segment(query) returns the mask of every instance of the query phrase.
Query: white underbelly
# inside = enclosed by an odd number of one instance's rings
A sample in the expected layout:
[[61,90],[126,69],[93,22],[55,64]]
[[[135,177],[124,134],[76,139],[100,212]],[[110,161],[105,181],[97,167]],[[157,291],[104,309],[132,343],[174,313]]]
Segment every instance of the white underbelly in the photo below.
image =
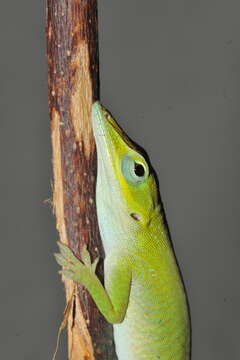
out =
[[114,325],[113,327],[114,329],[114,338],[117,356],[119,360],[137,360],[134,356],[131,341],[132,335],[129,330],[130,330],[128,326],[126,319],[123,323]]

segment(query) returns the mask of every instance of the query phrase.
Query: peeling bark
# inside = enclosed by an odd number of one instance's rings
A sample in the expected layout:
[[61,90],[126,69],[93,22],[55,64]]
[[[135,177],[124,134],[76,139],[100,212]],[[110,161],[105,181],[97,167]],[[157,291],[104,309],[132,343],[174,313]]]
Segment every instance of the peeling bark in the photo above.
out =
[[[93,259],[98,256],[103,257],[103,251],[98,230],[95,201],[96,153],[91,124],[91,107],[93,102],[99,98],[99,79],[97,21],[97,0],[47,0],[47,45],[49,84],[49,107],[51,122],[51,131],[53,154],[53,166],[54,180],[53,203],[60,240],[64,243],[69,245],[77,256],[82,245],[86,243]],[[68,317],[68,352],[70,360],[111,360],[115,359],[112,336],[112,328],[103,318],[85,289],[64,278],[67,302],[71,301]],[[101,263],[97,272],[102,280],[103,269]]]

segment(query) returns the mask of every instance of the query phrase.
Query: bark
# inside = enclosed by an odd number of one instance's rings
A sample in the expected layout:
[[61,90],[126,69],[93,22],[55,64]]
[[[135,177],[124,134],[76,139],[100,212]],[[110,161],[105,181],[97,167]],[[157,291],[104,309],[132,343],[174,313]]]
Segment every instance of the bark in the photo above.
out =
[[[93,102],[99,98],[98,32],[97,23],[97,0],[47,0],[47,44],[49,87],[49,107],[51,122],[51,131],[53,154],[53,167],[54,181],[53,202],[59,236],[62,242],[69,245],[76,255],[79,256],[79,249],[86,242],[93,259],[97,256],[104,258],[97,223],[95,199],[96,161],[96,153],[91,124],[91,107]],[[73,360],[90,360],[94,359],[109,360],[115,359],[112,336],[112,328],[103,318],[85,289],[64,278],[66,292],[67,308],[65,315],[68,327],[68,359]],[[101,262],[97,274],[102,278],[103,269]]]

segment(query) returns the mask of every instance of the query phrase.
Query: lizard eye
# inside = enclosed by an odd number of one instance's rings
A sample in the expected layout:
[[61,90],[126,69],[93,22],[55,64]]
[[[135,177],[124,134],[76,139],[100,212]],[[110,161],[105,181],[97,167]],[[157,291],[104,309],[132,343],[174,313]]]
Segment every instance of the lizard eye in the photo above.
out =
[[135,175],[139,177],[143,177],[145,174],[145,169],[143,165],[141,163],[135,162],[134,165],[134,171]]
[[127,156],[123,156],[121,166],[122,172],[127,181],[132,184],[137,184],[141,183],[148,177],[149,171],[146,164],[141,161],[134,160],[133,158]]

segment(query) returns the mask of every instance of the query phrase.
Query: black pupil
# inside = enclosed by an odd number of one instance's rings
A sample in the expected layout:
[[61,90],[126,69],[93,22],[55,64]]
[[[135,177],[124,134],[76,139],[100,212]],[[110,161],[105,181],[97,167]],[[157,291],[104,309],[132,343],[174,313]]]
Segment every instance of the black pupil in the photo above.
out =
[[144,176],[145,172],[144,166],[140,164],[135,162],[134,167],[134,171],[137,176],[140,177]]

